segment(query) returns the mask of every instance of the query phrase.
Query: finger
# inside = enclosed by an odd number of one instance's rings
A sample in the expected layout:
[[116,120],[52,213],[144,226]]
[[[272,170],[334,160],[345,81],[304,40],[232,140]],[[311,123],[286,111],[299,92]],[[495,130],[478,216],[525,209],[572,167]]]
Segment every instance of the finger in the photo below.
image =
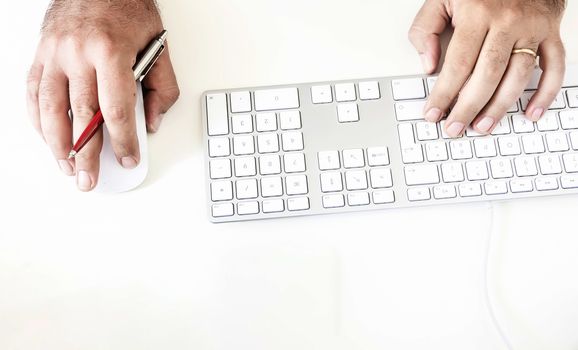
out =
[[27,81],[27,105],[29,118],[33,126],[41,136],[42,132],[40,122],[39,97],[39,88],[42,77],[43,71],[43,65],[36,61],[31,67],[28,74]]
[[501,31],[490,31],[484,43],[474,71],[466,85],[460,93],[458,100],[447,119],[445,126],[447,135],[451,137],[458,137],[464,132],[466,128],[490,100],[501,81],[507,68],[508,64],[515,41],[508,33]]
[[536,121],[540,119],[553,102],[558,94],[562,86],[565,72],[565,49],[561,40],[558,38],[556,39],[548,39],[541,44],[539,49],[540,57],[540,65],[543,71],[538,87],[537,91],[532,98],[526,110],[526,116],[531,120]]
[[[532,77],[537,62],[533,56],[526,54],[515,54],[511,56],[505,75],[491,100],[473,122],[473,126],[479,133],[491,133],[498,123],[512,106],[520,97],[524,90],[528,85]],[[533,49],[532,44],[524,44],[517,43],[514,47],[527,47]]]
[[484,23],[472,21],[457,27],[448,47],[445,62],[439,77],[425,107],[425,118],[429,121],[434,122],[438,122],[448,110],[473,71],[487,32],[487,27]]
[[68,153],[72,147],[72,139],[71,124],[68,112],[69,108],[68,87],[68,81],[64,73],[58,69],[45,67],[39,87],[39,94],[38,99],[39,105],[41,130],[46,141],[61,169],[65,174],[70,176],[74,174],[73,162],[68,161]]
[[[93,68],[86,65],[79,65],[70,76],[69,91],[71,104],[71,108],[73,115],[73,130],[74,140],[78,139],[95,114],[98,110],[98,99],[97,92],[96,73]],[[102,130],[99,130],[75,157],[76,168],[77,172],[77,187],[82,191],[90,191],[95,187],[98,181],[100,158],[100,154],[102,146]]]
[[118,161],[124,168],[131,169],[137,166],[140,160],[140,156],[136,128],[135,112],[136,96],[136,87],[130,59],[124,59],[123,54],[116,57],[110,57],[106,60],[97,62],[96,68],[99,103],[110,136],[111,144]]
[[436,69],[440,60],[441,50],[439,35],[444,31],[449,21],[449,17],[441,1],[427,0],[418,13],[409,31],[409,39],[419,53],[426,74],[432,74]]
[[164,115],[168,110],[178,99],[180,92],[173,67],[170,58],[168,47],[167,47],[143,82],[146,92],[144,98],[144,104],[147,123],[147,128],[150,132],[154,132],[158,131]]

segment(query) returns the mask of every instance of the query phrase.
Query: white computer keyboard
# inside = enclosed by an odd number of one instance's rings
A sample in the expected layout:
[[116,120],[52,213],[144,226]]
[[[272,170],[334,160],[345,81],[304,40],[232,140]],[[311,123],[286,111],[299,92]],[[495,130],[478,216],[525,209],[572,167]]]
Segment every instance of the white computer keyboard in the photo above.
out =
[[221,222],[377,209],[578,193],[578,66],[570,66],[567,71],[564,87],[546,115],[537,124],[527,120],[523,113],[539,81],[540,71],[536,73],[528,89],[491,135],[483,136],[469,128],[462,138],[450,139],[443,131],[443,123],[430,123],[423,120],[422,109],[436,77],[417,76],[316,83],[205,92],[201,100],[205,134],[208,210],[211,221]]

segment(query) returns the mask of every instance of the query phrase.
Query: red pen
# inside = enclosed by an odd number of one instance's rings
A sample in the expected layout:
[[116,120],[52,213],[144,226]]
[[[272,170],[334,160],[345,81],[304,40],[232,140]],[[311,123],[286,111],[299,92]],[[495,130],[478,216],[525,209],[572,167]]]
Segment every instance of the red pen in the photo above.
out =
[[[133,68],[133,70],[135,81],[142,81],[156,62],[164,50],[164,44],[166,40],[167,31],[163,30],[159,36],[152,40],[145,50],[141,57]],[[74,158],[80,151],[92,138],[104,122],[104,119],[101,110],[99,109],[90,121],[89,123],[74,145],[69,154],[68,159]]]

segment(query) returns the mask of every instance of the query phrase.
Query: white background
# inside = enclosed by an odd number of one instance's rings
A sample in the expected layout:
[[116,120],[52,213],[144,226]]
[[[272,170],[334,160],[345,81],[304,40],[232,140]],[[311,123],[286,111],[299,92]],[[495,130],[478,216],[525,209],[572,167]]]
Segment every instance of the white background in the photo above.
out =
[[[159,133],[149,138],[151,171],[145,184],[131,193],[116,196],[78,193],[72,179],[62,176],[48,150],[27,122],[25,104],[25,75],[32,58],[46,1],[34,0],[3,3],[0,17],[1,48],[0,211],[0,350],[86,349],[503,349],[484,307],[480,285],[484,242],[489,231],[494,230],[490,270],[491,290],[497,313],[517,349],[578,349],[578,233],[576,217],[578,198],[574,196],[495,203],[493,224],[490,203],[474,204],[216,225],[207,222],[201,144],[200,93],[209,89],[420,73],[420,63],[405,34],[422,1],[248,0],[161,0],[166,27],[169,31],[173,60],[182,90],[182,98],[167,115]],[[570,62],[578,63],[578,4],[571,0],[563,28]]]

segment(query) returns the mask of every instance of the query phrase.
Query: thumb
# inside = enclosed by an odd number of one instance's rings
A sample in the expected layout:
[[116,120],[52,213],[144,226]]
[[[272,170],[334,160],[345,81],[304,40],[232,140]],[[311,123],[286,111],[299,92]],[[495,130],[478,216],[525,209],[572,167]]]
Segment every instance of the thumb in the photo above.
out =
[[159,129],[163,116],[178,99],[180,92],[173,67],[170,58],[168,46],[159,58],[143,82],[144,90],[144,104],[147,127],[148,131],[154,133]]
[[432,74],[437,68],[441,54],[440,40],[439,36],[445,29],[449,22],[449,17],[442,1],[436,0],[427,0],[418,13],[411,27],[408,35],[411,42],[417,50],[420,56],[426,74]]

